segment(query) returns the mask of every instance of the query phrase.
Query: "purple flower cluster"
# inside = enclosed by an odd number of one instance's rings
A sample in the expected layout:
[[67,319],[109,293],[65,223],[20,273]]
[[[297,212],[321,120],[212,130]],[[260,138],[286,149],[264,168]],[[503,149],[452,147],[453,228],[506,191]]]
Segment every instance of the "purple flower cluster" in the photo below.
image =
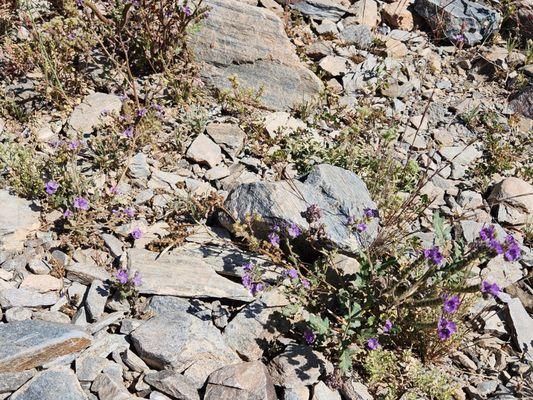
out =
[[288,236],[294,239],[302,234],[302,232],[298,225],[294,223],[292,223],[287,229]]
[[287,276],[291,279],[297,279],[298,277],[298,272],[293,267],[285,272]]
[[254,295],[263,290],[264,290],[264,284],[261,282],[255,281],[253,277],[254,275],[255,267],[253,263],[249,262],[242,267],[245,272],[242,278],[242,284],[249,290],[252,295]]
[[316,335],[315,334],[312,330],[308,329],[306,330],[305,330],[303,335],[305,340],[309,345],[314,343],[316,339]]
[[134,130],[133,126],[129,126],[124,130],[122,134],[127,138],[132,138],[134,134]]
[[380,345],[380,344],[377,338],[369,338],[366,343],[366,347],[370,350],[376,350]]
[[374,209],[366,208],[363,211],[363,213],[364,217],[369,218],[376,218],[380,215],[379,214],[378,210]]
[[496,296],[500,293],[501,290],[497,283],[489,283],[488,281],[484,281],[482,282],[481,291],[483,293],[487,293]]
[[280,242],[280,238],[277,232],[270,232],[268,236],[268,240],[270,244],[276,247],[279,247]]
[[74,200],[73,204],[74,208],[85,211],[89,209],[89,204],[88,200],[82,197],[76,197]]
[[45,186],[45,190],[47,194],[52,195],[56,192],[59,187],[59,183],[53,180],[49,180],[51,181],[46,182]]
[[136,113],[137,117],[141,118],[145,116],[146,115],[148,111],[147,109],[143,107],[144,108],[140,108]]
[[519,259],[521,255],[521,251],[520,247],[515,238],[511,235],[506,236],[505,240],[501,242],[496,239],[496,234],[494,226],[490,225],[481,229],[479,233],[479,236],[484,246],[490,249],[495,253],[499,255],[503,254],[505,259],[510,262],[515,261]]
[[133,284],[135,286],[139,286],[143,283],[142,282],[141,276],[139,272],[135,272],[131,277],[128,271],[124,269],[119,269],[121,270],[118,270],[115,276],[120,284],[125,285],[129,283]]
[[304,216],[306,219],[309,224],[319,221],[322,217],[322,212],[320,208],[317,204],[311,204],[306,210],[304,213]]
[[383,328],[383,332],[386,333],[390,332],[393,326],[392,322],[388,319],[387,319],[384,324]]
[[461,302],[458,296],[456,295],[450,296],[446,294],[444,295],[443,296],[443,311],[448,314],[452,314],[456,312],[460,306]]
[[443,262],[444,258],[439,249],[437,245],[432,248],[423,250],[423,254],[425,258],[426,259],[432,261],[434,264],[439,265]]
[[143,233],[141,229],[137,227],[131,232],[131,236],[136,240],[141,239],[143,235]]
[[448,340],[457,330],[457,328],[456,323],[447,319],[443,317],[442,316],[439,320],[437,328],[438,337],[442,340]]

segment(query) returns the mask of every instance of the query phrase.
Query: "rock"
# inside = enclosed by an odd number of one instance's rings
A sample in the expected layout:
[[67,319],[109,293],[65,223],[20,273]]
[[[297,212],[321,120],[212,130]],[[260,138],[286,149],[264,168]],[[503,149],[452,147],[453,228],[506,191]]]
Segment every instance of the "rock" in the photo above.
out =
[[120,257],[123,253],[123,243],[115,236],[111,234],[103,233],[101,236],[106,246],[109,250],[111,253],[113,257]]
[[0,394],[16,391],[19,388],[30,379],[34,376],[35,372],[34,370],[27,370],[29,371],[17,372],[10,372],[0,373]]
[[36,320],[28,320],[0,325],[0,372],[6,372],[21,371],[37,367],[63,356],[82,350],[91,343],[90,337],[83,331],[72,325],[60,324]]
[[103,357],[97,356],[90,353],[76,358],[75,363],[75,368],[77,377],[80,381],[85,382],[91,382],[95,380],[107,364],[108,360]]
[[104,372],[100,373],[91,386],[92,391],[98,394],[98,400],[128,400],[131,398],[131,394],[128,391],[124,385],[123,380],[119,377]]
[[148,310],[156,315],[161,314],[166,314],[181,313],[185,312],[195,316],[200,319],[205,320],[211,320],[211,310],[210,310],[198,300],[194,299],[186,299],[170,296],[156,296],[151,297]]
[[478,394],[485,398],[492,393],[495,392],[499,384],[499,380],[489,380],[479,383],[476,387],[476,391],[477,389]]
[[412,31],[414,27],[413,15],[407,8],[409,4],[408,2],[399,1],[397,2],[389,3],[384,5],[381,11],[381,14],[384,20],[389,26],[407,31]]
[[300,130],[304,130],[308,127],[304,122],[298,119],[292,117],[290,113],[284,112],[275,112],[265,115],[263,120],[263,124],[266,131],[272,139],[279,135],[277,134],[283,135]]
[[316,26],[315,29],[318,34],[324,36],[333,37],[337,35],[338,33],[338,28],[336,23],[335,22],[328,19],[322,20],[321,24]]
[[527,312],[518,298],[513,298],[506,301],[507,305],[507,313],[512,331],[512,337],[515,344],[531,363],[533,360],[533,320]]
[[458,195],[457,202],[463,208],[472,210],[483,207],[483,200],[481,194],[473,191],[465,190]]
[[88,290],[86,295],[85,304],[85,308],[88,316],[92,321],[96,321],[102,317],[107,300],[110,294],[107,286],[102,281],[98,280],[94,280]]
[[194,383],[184,376],[176,372],[168,370],[162,370],[164,371],[155,372],[145,375],[144,380],[147,383],[165,394],[177,399],[186,400],[200,400],[200,397]]
[[220,145],[230,156],[237,156],[242,151],[246,137],[246,134],[238,125],[229,123],[211,123],[206,126],[206,132],[216,144]]
[[[368,191],[363,181],[352,172],[330,165],[323,164],[315,167],[305,178],[303,182],[299,181],[262,182],[240,185],[230,193],[225,203],[226,209],[238,220],[243,220],[246,214],[260,214],[264,219],[257,223],[254,229],[261,237],[265,238],[274,225],[289,226],[293,223],[304,229],[308,229],[309,225],[303,215],[310,204],[317,204],[322,213],[321,221],[324,225],[325,233],[330,240],[344,252],[356,252],[365,244],[369,244],[377,233],[377,221],[375,220],[368,224],[367,230],[360,235],[352,232],[345,224],[348,217],[361,218],[365,208],[375,209],[376,205],[371,199]],[[221,221],[226,227],[231,228],[231,224],[226,220]]]
[[317,20],[329,19],[335,21],[339,20],[349,10],[341,4],[338,0],[299,0],[295,1],[285,0],[281,0],[282,4],[284,3],[288,4],[291,8],[296,10],[307,16]]
[[500,288],[505,288],[522,279],[523,275],[518,261],[513,262],[509,262],[505,260],[503,255],[498,255],[490,260],[485,268],[482,269],[481,274],[482,279],[492,283],[497,283]]
[[67,276],[68,279],[85,285],[89,285],[96,279],[102,281],[106,281],[110,279],[110,275],[105,268],[99,267],[95,265],[91,265],[82,263],[73,263],[66,266]]
[[310,347],[293,344],[289,344],[283,353],[272,359],[268,366],[273,381],[275,385],[287,388],[298,387],[304,385],[312,385],[318,382],[318,378],[327,371],[331,371],[332,367],[321,354],[315,351]]
[[41,307],[55,305],[59,298],[56,292],[50,292],[42,294],[33,290],[12,288],[7,288],[3,289],[0,289],[0,305],[2,308],[21,307]]
[[350,25],[340,32],[339,37],[345,44],[350,45],[355,45],[359,49],[368,49],[372,45],[373,41],[373,37],[372,33],[370,29],[367,25]]
[[400,41],[395,39],[391,37],[385,37],[384,40],[385,45],[385,49],[387,56],[396,59],[401,59],[405,57],[408,53],[408,49],[406,45]]
[[347,400],[373,400],[373,396],[369,392],[368,388],[362,383],[354,380],[355,379],[351,379],[344,382],[341,388],[341,392],[346,399]]
[[373,28],[378,26],[379,19],[377,3],[373,0],[358,0],[352,4],[352,5],[349,9],[350,13],[354,14],[357,24],[370,26],[368,27]]
[[284,22],[269,10],[251,6],[234,0],[207,0],[204,5],[210,7],[209,17],[202,22],[202,29],[193,38],[192,46],[198,61],[202,62],[201,75],[208,84],[221,90],[232,89],[228,77],[235,76],[242,88],[252,88],[257,91],[263,86],[264,92],[260,99],[267,106],[278,111],[315,99],[323,89],[323,84],[317,76],[304,66],[298,57],[284,30]]
[[24,241],[29,234],[39,229],[40,225],[39,216],[40,214],[31,206],[31,202],[15,196],[10,195],[8,191],[4,190],[0,190],[0,204],[3,204],[0,208],[0,251],[20,251],[23,247]]
[[181,373],[192,380],[199,387],[203,385],[209,374],[225,365],[236,363],[240,361],[236,353],[231,350],[224,341],[220,331],[213,326],[210,321],[203,321],[193,315],[183,312],[156,316],[143,324],[131,334],[131,340],[140,357],[151,367],[160,369],[169,368]]
[[498,30],[502,19],[500,14],[496,11],[479,3],[467,0],[416,0],[415,5],[416,12],[425,19],[432,29],[436,31],[452,42],[464,42],[466,45],[471,46],[479,43]]
[[313,392],[313,396],[311,400],[342,400],[340,394],[336,391],[334,391],[327,386],[324,382],[321,381],[314,387]]
[[14,307],[7,310],[6,310],[5,314],[5,318],[7,322],[12,322],[28,320],[32,318],[33,313],[30,309],[26,308],[18,307]]
[[129,174],[133,179],[139,179],[148,178],[150,175],[150,167],[147,161],[146,155],[140,152],[133,157],[132,157],[130,162],[128,166]]
[[277,400],[276,392],[266,367],[259,361],[242,363],[224,367],[212,373],[208,379],[205,393],[204,400],[247,400],[251,399],[272,400]]
[[273,340],[275,336],[279,333],[275,323],[275,319],[276,313],[280,313],[282,306],[287,305],[288,301],[280,292],[272,290],[263,294],[261,298],[248,305],[231,320],[224,331],[225,342],[243,358],[249,361],[253,361],[261,359],[266,345]]
[[243,301],[251,301],[252,297],[242,285],[235,283],[217,274],[212,267],[204,262],[201,257],[186,253],[169,253],[158,257],[158,253],[137,249],[129,249],[128,254],[128,264],[130,270],[139,272],[142,277],[142,283],[138,288],[139,293],[146,294],[154,294],[174,296],[204,298],[224,298]]
[[65,368],[59,369],[52,369],[41,372],[36,375],[28,382],[13,394],[9,400],[87,400],[87,397],[83,391],[74,373],[69,369]]
[[321,60],[319,64],[320,68],[326,72],[328,76],[334,77],[341,76],[347,73],[348,69],[346,65],[346,59],[342,57],[334,56],[326,56]]
[[503,180],[496,185],[491,192],[488,199],[488,203],[492,208],[492,212],[500,223],[514,225],[522,225],[526,224],[533,214],[533,185],[519,178],[511,177]]
[[516,2],[516,11],[519,22],[519,28],[522,35],[525,39],[533,39],[533,0],[520,0]]
[[27,275],[24,279],[19,287],[27,289],[34,290],[40,293],[45,293],[51,291],[57,291],[61,290],[63,286],[63,282],[59,279],[49,275]]
[[222,160],[222,155],[220,147],[204,134],[201,134],[197,136],[189,147],[186,153],[186,156],[196,162],[209,165],[210,167],[214,167],[219,164]]
[[102,118],[109,114],[119,114],[122,107],[122,102],[118,96],[110,94],[100,93],[93,93],[86,96],[82,101],[73,111],[68,120],[68,133],[89,134],[102,122]]
[[302,386],[304,385],[294,388],[285,388],[283,392],[283,400],[309,400],[310,398],[310,393],[309,389],[305,386]]
[[525,88],[513,96],[509,104],[512,110],[530,119],[533,119],[533,85],[530,84]]

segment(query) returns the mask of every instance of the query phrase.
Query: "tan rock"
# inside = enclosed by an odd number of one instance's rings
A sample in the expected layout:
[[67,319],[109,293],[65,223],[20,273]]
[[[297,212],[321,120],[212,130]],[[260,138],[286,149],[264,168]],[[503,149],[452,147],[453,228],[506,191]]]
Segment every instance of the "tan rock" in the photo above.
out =
[[39,229],[40,225],[39,216],[39,212],[33,209],[30,202],[24,199],[11,195],[8,191],[0,190],[0,249],[8,251],[18,251],[22,250],[26,237],[31,233]]
[[385,43],[387,56],[393,58],[397,59],[401,59],[405,57],[408,53],[408,49],[404,43],[393,38],[387,37],[385,39]]
[[488,199],[489,204],[497,216],[497,220],[501,223],[506,223],[512,225],[523,225],[532,219],[533,211],[533,185],[519,178],[511,177],[503,180],[494,187]]
[[413,14],[407,9],[409,2],[403,0],[400,1],[384,5],[381,12],[384,21],[389,25],[394,28],[410,31],[414,29]]
[[63,286],[63,282],[59,279],[49,275],[29,275],[21,282],[20,288],[25,288],[32,289],[41,293],[45,293],[51,291],[59,291]]
[[374,28],[378,26],[379,19],[377,3],[373,0],[358,0],[350,7],[349,11],[354,14],[357,21],[357,23],[367,25],[372,28]]

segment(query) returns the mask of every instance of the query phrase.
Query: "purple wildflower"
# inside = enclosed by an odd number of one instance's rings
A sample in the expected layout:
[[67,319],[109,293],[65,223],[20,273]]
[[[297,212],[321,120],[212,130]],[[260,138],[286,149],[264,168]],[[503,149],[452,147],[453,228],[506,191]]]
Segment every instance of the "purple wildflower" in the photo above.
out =
[[128,207],[123,210],[123,212],[126,216],[130,218],[134,217],[135,213],[135,211],[132,207]]
[[503,254],[504,252],[502,245],[495,239],[491,239],[488,244],[497,254]]
[[71,140],[68,145],[69,149],[72,150],[76,150],[80,145],[81,144],[80,141],[76,140]]
[[426,249],[423,251],[424,257],[428,260],[430,260],[437,265],[441,264],[444,258],[440,252],[438,246],[434,246],[434,247],[430,249]]
[[362,232],[366,231],[367,227],[368,226],[364,223],[360,223],[356,225],[356,229],[360,232]]
[[452,321],[445,319],[447,318],[441,317],[439,320],[437,328],[438,337],[443,341],[448,339],[456,332],[457,328],[456,324]]
[[124,130],[122,134],[126,137],[129,138],[133,137],[134,131],[134,130],[133,126],[130,126]]
[[67,210],[64,211],[63,216],[65,218],[69,218],[73,216],[73,212],[72,211],[67,209]]
[[378,212],[379,211],[375,209],[365,208],[363,211],[363,215],[368,218],[377,218],[379,214]]
[[393,326],[392,322],[388,319],[387,319],[384,324],[383,328],[383,332],[387,333],[391,330]]
[[257,283],[252,283],[250,289],[251,294],[254,295],[263,290],[264,288],[264,287],[263,283],[259,282]]
[[73,33],[69,33],[67,36],[68,39],[72,41],[73,40],[76,38],[76,33],[72,32]]
[[253,263],[251,262],[248,263],[243,265],[243,270],[246,271],[251,271],[253,268]]
[[142,284],[142,280],[141,275],[137,270],[134,275],[131,282],[132,282],[134,286],[140,286]]
[[55,193],[59,187],[59,183],[53,180],[49,180],[45,185],[45,190],[47,194],[51,195]]
[[287,271],[286,272],[287,276],[292,279],[296,279],[298,276],[298,272],[294,269],[292,268]]
[[487,241],[491,240],[495,238],[495,229],[493,225],[492,225],[485,227],[480,230],[479,235],[482,240]]
[[484,281],[482,282],[481,291],[483,293],[488,293],[494,296],[497,296],[501,290],[497,283],[489,283],[488,281]]
[[271,245],[278,247],[280,243],[280,238],[278,234],[274,232],[272,232],[268,235],[268,239]]
[[369,338],[366,343],[366,347],[370,350],[376,350],[380,345],[378,339],[374,338]]
[[303,335],[305,340],[309,345],[314,343],[316,339],[316,335],[315,334],[312,330],[308,329],[306,330],[305,330]]
[[138,117],[143,117],[147,114],[148,110],[147,109],[143,107],[136,111],[138,112],[136,113]]
[[244,274],[242,278],[242,284],[248,289],[250,289],[252,284],[252,278],[250,274]]
[[295,238],[301,235],[302,232],[300,228],[294,223],[292,223],[287,230],[289,235],[291,238]]
[[306,289],[308,289],[312,286],[311,285],[310,281],[304,278],[302,278],[301,281],[302,286]]
[[451,296],[445,295],[443,297],[443,311],[448,314],[452,314],[456,312],[457,311],[459,307],[461,302],[458,296],[456,295]]
[[73,204],[74,208],[86,211],[89,207],[89,203],[88,200],[82,197],[76,197],[74,200]]
[[308,223],[312,223],[317,221],[321,219],[322,217],[322,212],[320,208],[317,204],[312,204],[305,210],[304,215]]
[[131,232],[131,236],[136,240],[142,238],[143,234],[142,230],[141,229],[137,227]]
[[129,276],[128,272],[124,269],[120,269],[116,274],[116,278],[117,278],[120,284],[127,284],[129,280]]
[[352,225],[354,224],[356,220],[354,216],[350,216],[346,218],[346,225]]
[[520,247],[516,244],[511,244],[513,245],[509,246],[504,255],[505,259],[510,262],[518,260],[520,258],[521,252]]
[[186,17],[190,17],[192,15],[192,11],[190,7],[187,5],[186,5],[182,7],[182,10]]

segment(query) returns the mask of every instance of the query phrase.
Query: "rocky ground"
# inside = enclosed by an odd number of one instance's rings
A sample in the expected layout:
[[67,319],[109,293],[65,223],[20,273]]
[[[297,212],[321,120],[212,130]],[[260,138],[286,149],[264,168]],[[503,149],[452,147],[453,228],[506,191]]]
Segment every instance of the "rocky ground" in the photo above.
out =
[[[494,224],[502,234],[513,233],[522,246],[522,259],[510,262],[500,255],[475,272],[474,283],[488,278],[504,290],[497,299],[481,299],[471,307],[472,330],[459,347],[439,364],[459,383],[455,398],[511,400],[533,398],[533,304],[531,230],[533,207],[532,165],[533,69],[531,49],[510,46],[497,32],[503,17],[495,7],[465,0],[452,0],[453,7],[441,7],[439,0],[400,2],[329,0],[208,0],[209,14],[190,41],[200,67],[201,87],[226,92],[192,107],[177,108],[164,104],[154,128],[157,138],[126,158],[125,168],[99,168],[88,139],[110,140],[109,119],[121,113],[128,96],[102,84],[99,76],[72,109],[59,110],[42,101],[38,87],[39,73],[1,81],[2,91],[29,118],[17,118],[7,111],[0,114],[0,357],[0,400],[86,399],[117,400],[138,398],[193,400],[254,399],[319,400],[379,398],[379,392],[367,389],[364,377],[355,374],[340,387],[327,380],[335,367],[317,350],[290,335],[290,327],[276,326],[271,317],[290,302],[280,291],[270,290],[254,297],[242,284],[243,266],[251,260],[274,270],[271,261],[248,250],[231,232],[232,221],[224,212],[237,219],[253,211],[267,219],[307,226],[301,215],[312,202],[327,211],[326,233],[347,257],[376,236],[377,222],[359,242],[343,225],[349,212],[388,205],[379,194],[391,181],[401,181],[399,194],[413,190],[405,176],[387,175],[379,179],[365,167],[386,154],[431,173],[420,191],[431,200],[430,208],[410,222],[412,231],[426,244],[432,244],[431,215],[437,210],[452,223],[455,240],[474,241],[483,225]],[[43,200],[29,197],[13,182],[26,182],[5,156],[14,143],[33,150],[28,166],[51,157],[59,146],[70,146],[90,199],[100,196],[112,206],[114,222],[109,224],[92,202],[86,207],[95,211],[76,232],[64,230],[70,213],[85,207],[52,208]],[[121,268],[140,275],[135,302],[122,299],[113,284]],[[521,34],[531,38],[533,6],[524,0],[517,14]],[[231,89],[231,77],[235,75],[241,88],[254,88],[245,96]],[[183,210],[191,211],[195,218],[183,217]],[[390,127],[394,140],[384,139]],[[492,312],[477,315],[484,306]],[[433,35],[438,25],[441,37]]]

